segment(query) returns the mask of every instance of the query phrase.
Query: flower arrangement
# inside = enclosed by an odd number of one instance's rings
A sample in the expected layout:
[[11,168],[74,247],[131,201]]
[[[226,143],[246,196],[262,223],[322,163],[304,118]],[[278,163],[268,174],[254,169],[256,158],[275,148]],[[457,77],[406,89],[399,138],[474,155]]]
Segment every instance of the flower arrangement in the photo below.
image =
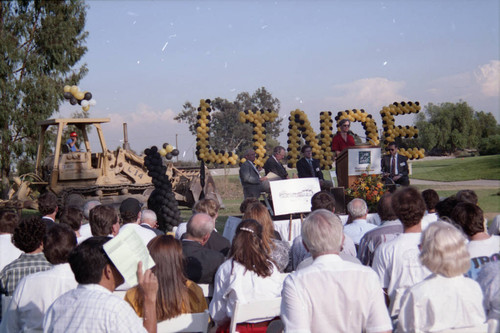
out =
[[381,197],[387,190],[384,186],[381,175],[362,173],[358,178],[346,191],[346,195],[352,198],[359,198],[365,200],[369,208],[369,212],[375,212],[377,204]]

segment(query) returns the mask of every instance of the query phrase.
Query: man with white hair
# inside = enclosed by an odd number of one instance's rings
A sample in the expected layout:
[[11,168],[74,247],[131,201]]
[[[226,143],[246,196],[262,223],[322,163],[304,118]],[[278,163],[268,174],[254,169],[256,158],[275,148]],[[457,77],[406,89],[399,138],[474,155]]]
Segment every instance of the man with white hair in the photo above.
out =
[[376,225],[371,224],[367,222],[366,217],[367,219],[368,209],[366,202],[362,199],[356,198],[349,202],[347,208],[349,215],[349,221],[352,221],[346,225],[344,229],[344,233],[352,239],[356,245],[360,245],[360,241],[364,234],[371,230],[376,228]]
[[147,229],[152,231],[158,236],[164,235],[165,233],[158,229],[157,215],[154,211],[147,209],[145,209],[141,211],[140,226]]
[[379,287],[378,277],[370,268],[344,261],[338,256],[344,239],[341,221],[334,213],[321,209],[311,213],[305,220],[302,226],[302,233],[304,245],[312,255],[314,259],[312,265],[292,273],[286,278],[282,292],[281,317],[287,331],[323,332],[392,332],[392,325],[384,301],[384,296]]

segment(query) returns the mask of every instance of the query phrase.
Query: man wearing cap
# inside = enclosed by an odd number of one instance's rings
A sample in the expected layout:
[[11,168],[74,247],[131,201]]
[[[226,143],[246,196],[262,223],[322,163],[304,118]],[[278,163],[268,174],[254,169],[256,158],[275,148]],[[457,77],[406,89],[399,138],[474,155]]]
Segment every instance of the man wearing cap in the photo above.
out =
[[152,238],[156,237],[156,234],[152,231],[147,229],[140,226],[141,216],[141,204],[137,199],[133,198],[127,198],[121,203],[120,208],[120,214],[123,224],[123,225],[120,229],[120,231],[124,230],[128,228],[133,228],[141,238],[145,246],[146,246]]
[[66,143],[68,147],[71,152],[76,152],[80,151],[77,145],[76,146],[77,138],[77,133],[75,132],[71,132],[70,136],[70,140],[69,138]]

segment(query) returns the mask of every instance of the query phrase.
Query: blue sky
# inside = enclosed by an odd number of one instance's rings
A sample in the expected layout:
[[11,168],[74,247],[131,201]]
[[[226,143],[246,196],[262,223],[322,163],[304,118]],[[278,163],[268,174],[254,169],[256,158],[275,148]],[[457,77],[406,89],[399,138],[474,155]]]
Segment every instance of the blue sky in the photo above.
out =
[[[122,123],[127,122],[131,147],[137,151],[166,142],[174,144],[177,133],[178,147],[185,159],[192,159],[195,139],[187,130],[187,125],[172,120],[187,100],[198,106],[200,99],[222,97],[232,101],[239,92],[252,92],[263,86],[281,101],[280,116],[287,118],[290,112],[298,108],[306,112],[315,130],[319,133],[319,112],[326,111],[336,112],[347,109],[362,108],[372,114],[381,129],[380,109],[396,101],[420,101],[421,104],[466,101],[477,111],[491,112],[500,121],[500,81],[499,0],[465,1],[461,0],[447,1],[230,1],[88,1],[86,30],[90,33],[87,42],[88,51],[82,61],[88,64],[89,72],[79,85],[80,89],[92,92],[97,105],[90,108],[90,117],[111,117],[111,123],[104,126],[109,147],[114,149],[123,137]],[[77,107],[65,102],[60,111],[60,116],[68,116]],[[397,124],[413,124],[413,116],[398,116]],[[361,134],[361,126],[355,123],[353,130]],[[286,144],[286,132],[280,138],[281,144]]]

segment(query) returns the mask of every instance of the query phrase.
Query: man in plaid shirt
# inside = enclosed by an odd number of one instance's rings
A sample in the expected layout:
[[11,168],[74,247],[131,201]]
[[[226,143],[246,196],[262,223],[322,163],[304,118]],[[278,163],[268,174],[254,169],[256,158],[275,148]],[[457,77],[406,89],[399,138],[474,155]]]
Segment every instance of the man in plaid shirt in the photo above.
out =
[[21,256],[9,264],[0,272],[0,293],[11,296],[20,280],[24,277],[30,274],[50,269],[53,266],[47,261],[43,252],[43,238],[46,232],[46,225],[39,216],[32,216],[22,220],[14,232],[12,239],[15,246],[24,252]]

